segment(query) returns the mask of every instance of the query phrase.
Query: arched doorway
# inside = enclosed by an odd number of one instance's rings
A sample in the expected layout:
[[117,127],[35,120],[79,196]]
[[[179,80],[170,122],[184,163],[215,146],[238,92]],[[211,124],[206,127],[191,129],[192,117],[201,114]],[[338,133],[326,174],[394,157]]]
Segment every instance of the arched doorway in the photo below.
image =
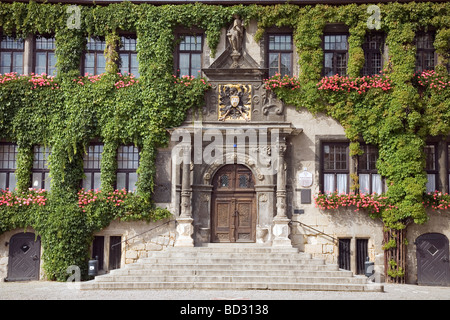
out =
[[37,280],[39,279],[40,257],[40,248],[41,246],[40,237],[36,237],[34,233],[19,233],[12,236],[9,245],[9,253],[8,266],[7,281],[20,281]]
[[256,218],[256,194],[254,186],[255,182],[252,172],[248,167],[238,164],[232,164],[224,166],[218,170],[213,179],[213,188],[211,218],[211,242],[218,242],[231,243],[238,242],[255,242]]
[[417,273],[418,281],[418,285],[439,285],[446,286],[450,285],[450,275],[449,252],[449,240],[445,235],[438,233],[428,233],[420,236],[416,239]]

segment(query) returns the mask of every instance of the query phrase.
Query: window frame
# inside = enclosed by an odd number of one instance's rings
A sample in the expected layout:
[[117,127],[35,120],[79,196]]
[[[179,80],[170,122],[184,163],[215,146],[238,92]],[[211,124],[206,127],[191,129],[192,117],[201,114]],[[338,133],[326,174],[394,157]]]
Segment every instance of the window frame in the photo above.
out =
[[[136,34],[119,34],[120,38],[120,43],[117,49],[118,54],[120,59],[119,66],[119,72],[123,74],[123,75],[127,75],[129,74],[122,71],[123,65],[122,55],[127,55],[128,57],[128,64],[127,68],[131,74],[133,74],[135,78],[139,78],[140,74],[139,73],[139,63],[137,59],[137,44],[138,40]],[[123,39],[127,38],[135,40],[137,42],[134,44],[134,50],[126,49],[122,49],[124,44]],[[131,60],[132,55],[136,55],[137,66],[136,67],[132,67],[132,58]],[[136,69],[138,73],[131,73],[132,69]]]
[[[434,70],[437,64],[437,55],[436,50],[434,47],[435,35],[434,31],[420,31],[415,34],[414,42],[416,50],[416,54],[415,71],[419,73],[428,70]],[[423,36],[431,37],[430,41],[432,48],[419,48],[418,45],[420,42],[418,37]],[[433,66],[425,68],[425,62],[427,58],[427,54],[433,57]]]
[[[322,70],[322,76],[329,76],[333,76],[337,74],[340,76],[346,76],[348,73],[349,46],[348,40],[349,38],[349,31],[341,32],[335,31],[333,32],[324,32],[322,38],[323,61]],[[329,36],[346,36],[346,50],[329,49],[325,49],[326,39]],[[340,74],[337,71],[337,59],[338,55],[345,53],[345,74]],[[325,57],[327,53],[333,53],[332,60],[332,64],[331,71],[330,75],[326,72],[326,61]]]
[[[274,31],[266,33],[266,41],[267,45],[266,56],[266,61],[267,61],[266,65],[268,69],[268,76],[271,77],[276,74],[280,74],[283,78],[284,74],[281,71],[281,56],[284,54],[290,54],[290,59],[289,72],[286,76],[293,77],[294,57],[294,50],[293,37],[293,33],[289,31]],[[270,49],[270,36],[280,37],[284,37],[289,36],[290,38],[290,49]],[[271,54],[278,54],[278,62],[277,71],[275,74],[271,74],[270,59]]]
[[[187,76],[185,75],[181,75],[181,68],[180,64],[181,60],[180,56],[182,53],[189,54],[189,76],[193,75],[192,64],[192,54],[200,54],[200,67],[202,68],[203,64],[203,60],[204,38],[204,33],[200,31],[192,33],[186,32],[181,32],[177,34],[177,42],[175,58],[176,73],[177,77]],[[200,45],[201,50],[182,50],[180,47],[184,37],[200,37],[201,42]],[[202,73],[201,68],[197,74],[193,77],[199,77]]]
[[[1,54],[5,53],[9,53],[10,55],[10,60],[11,62],[9,66],[9,71],[4,73],[2,73],[0,69],[0,74],[2,74],[15,72],[19,74],[23,74],[24,73],[25,63],[25,39],[14,37],[16,36],[9,36],[1,34],[0,41],[0,62],[1,63]],[[22,44],[22,48],[4,48],[3,49],[2,44],[5,40],[6,37],[6,41],[11,42],[9,41],[16,42],[21,42]],[[14,53],[22,53],[22,63],[21,72],[15,71],[14,70],[15,61],[18,61],[15,57]],[[1,65],[2,64],[0,64],[0,68],[2,68]]]
[[[37,66],[37,54],[40,53],[45,53],[46,64],[45,67],[45,73],[49,76],[56,76],[57,72],[56,62],[57,64],[56,55],[56,39],[54,35],[45,34],[41,35],[42,34],[38,34],[33,37],[33,50],[34,48],[33,57],[33,70],[35,74],[42,74],[42,72],[40,73],[36,70]],[[47,39],[47,41],[51,39],[52,41],[53,49],[45,49],[39,48],[38,50],[38,46],[37,43],[38,37],[41,37]],[[49,54],[53,52],[55,59],[55,65],[53,66],[49,66]],[[50,68],[54,69],[55,74],[50,74]]]
[[[17,183],[17,179],[15,176],[15,172],[17,168],[17,164],[18,146],[17,144],[9,142],[0,142],[0,153],[5,153],[7,152],[3,152],[3,147],[8,146],[14,146],[13,159],[14,160],[9,160],[10,156],[9,155],[9,147],[8,150],[8,167],[6,168],[3,167],[3,157],[0,161],[0,174],[6,173],[5,180],[5,187],[4,189],[0,187],[1,190],[7,190],[12,191],[10,186],[11,174],[14,174],[15,184],[14,188],[13,189],[16,187]],[[13,167],[9,167],[9,161],[13,161]]]
[[[380,73],[383,69],[384,65],[384,61],[385,45],[386,37],[385,33],[381,32],[370,32],[366,33],[364,42],[362,47],[364,52],[365,63],[361,71],[362,76],[372,76]],[[375,69],[374,64],[374,59],[376,54],[380,54],[380,70],[376,72],[373,70]],[[380,39],[372,40],[380,47],[373,49],[370,45],[372,42],[369,37],[380,37],[381,41],[379,42]]]
[[[90,37],[86,37],[86,44],[85,49],[82,56],[81,67],[81,72],[84,77],[87,74],[91,76],[99,75],[103,73],[105,73],[106,69],[106,55],[105,57],[106,42],[105,38],[100,36],[92,36]],[[93,68],[94,69],[94,73],[93,74],[86,72],[86,65],[87,67],[86,59],[88,54],[93,54],[94,58],[94,66],[89,68]],[[99,54],[100,54],[104,57],[105,63],[105,70],[99,74],[98,69],[98,59],[97,59]],[[99,41],[101,46],[104,46],[102,50],[93,49],[89,49],[89,45],[90,40]]]
[[[83,156],[83,172],[85,176],[81,182],[81,187],[85,190],[102,190],[101,183],[101,170],[102,154],[104,150],[104,144],[100,142],[93,142],[89,144],[87,152]],[[91,160],[86,158],[89,156],[89,151],[92,146],[94,149],[94,155],[98,153],[98,160]],[[99,187],[95,189],[95,174],[99,174]],[[97,161],[99,166],[87,167],[86,165],[90,160],[94,165]],[[90,177],[90,187],[88,188],[85,187],[88,181],[88,174]],[[96,152],[95,150],[96,146],[100,148],[100,152]]]
[[[49,175],[50,171],[48,165],[48,157],[51,153],[50,147],[46,147],[41,145],[34,145],[33,148],[33,162],[31,172],[31,188],[35,188],[33,178],[34,174],[40,175],[40,179],[41,185],[37,189],[43,189],[50,192],[50,181],[51,179]],[[43,162],[42,166],[35,167],[35,162]],[[41,155],[42,153],[43,159],[35,159],[36,154]],[[49,188],[47,190],[45,187],[46,183],[46,179],[50,179],[48,184]],[[42,148],[45,150],[41,151],[41,149]],[[39,150],[36,152],[36,148]]]
[[[350,165],[349,146],[348,142],[329,141],[325,141],[321,143],[321,153],[320,157],[321,161],[321,190],[323,194],[331,192],[325,191],[325,176],[333,174],[334,176],[334,182],[333,180],[334,185],[331,193],[337,192],[338,192],[338,174],[346,174],[346,188],[345,193],[348,194],[350,189]],[[345,157],[346,169],[325,169],[325,146],[341,147],[345,147]],[[336,160],[332,161],[336,164]],[[336,167],[336,165],[333,166]]]
[[[427,188],[426,193],[433,192],[439,189],[439,173],[438,152],[438,144],[433,142],[427,142],[424,148],[425,160],[425,170],[427,174]],[[428,154],[426,150],[429,147],[433,147],[434,150],[432,163],[434,168],[430,168],[428,167],[430,163],[429,162]],[[428,186],[429,182],[429,175],[433,175],[434,177],[434,186],[433,190],[429,190]]]
[[[377,147],[373,145],[367,144],[361,144],[360,147],[363,151],[363,155],[358,155],[358,162],[357,173],[360,184],[361,184],[360,174],[365,174],[369,175],[369,190],[366,192],[362,191],[360,185],[359,191],[360,193],[369,194],[373,194],[374,192],[373,187],[374,175],[379,175],[378,171],[376,167],[376,163],[379,157],[379,152]],[[376,159],[374,163],[374,167],[372,169],[370,165],[371,162],[370,157],[373,153],[373,151],[376,151]],[[383,180],[380,175],[381,193],[385,192],[385,188]],[[365,155],[368,158],[364,161],[367,165],[364,169],[361,164],[363,163],[362,160]]]
[[[117,165],[116,176],[115,189],[119,189],[117,186],[118,178],[118,174],[120,173],[125,174],[125,190],[127,190],[127,192],[133,192],[133,190],[130,190],[130,183],[129,179],[130,177],[130,173],[136,173],[140,163],[140,149],[137,147],[133,145],[120,145],[117,150]],[[120,153],[120,149],[124,147],[130,148],[134,148],[132,152],[127,151],[126,154],[129,155],[133,155],[137,154],[137,163],[138,161],[136,168],[121,168],[121,162],[119,159]]]

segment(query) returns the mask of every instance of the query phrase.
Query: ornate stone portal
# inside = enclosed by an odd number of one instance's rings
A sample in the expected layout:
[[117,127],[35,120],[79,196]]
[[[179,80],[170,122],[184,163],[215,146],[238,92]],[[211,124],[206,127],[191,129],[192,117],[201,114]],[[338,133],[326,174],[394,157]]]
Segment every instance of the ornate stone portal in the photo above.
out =
[[[213,242],[255,242],[259,244],[291,247],[289,218],[287,210],[286,169],[284,158],[287,147],[286,137],[297,131],[287,122],[283,104],[264,88],[263,79],[267,77],[268,69],[264,68],[252,58],[245,47],[253,35],[247,34],[240,19],[236,17],[232,27],[226,31],[227,47],[209,67],[202,69],[212,86],[206,97],[206,103],[202,114],[191,114],[182,127],[187,133],[191,149],[189,154],[195,155],[191,164],[179,164],[175,169],[179,176],[177,199],[180,210],[177,229],[178,235],[175,245],[182,246],[190,246]],[[234,190],[224,194],[217,200],[218,188],[212,183],[218,179],[216,173],[229,164],[237,166],[245,166],[254,178],[254,187],[252,192],[246,191],[239,185],[239,178],[231,184]],[[249,239],[244,237],[243,225],[240,219],[246,217],[244,208],[252,208],[251,230]],[[223,221],[227,221],[226,228],[227,235],[224,239],[217,230],[222,227]],[[226,207],[226,218],[213,216],[218,212],[223,215]],[[205,153],[211,157],[214,161],[205,161]],[[202,161],[196,161],[198,154]],[[231,233],[237,229],[236,236]],[[210,155],[214,149],[214,158]],[[200,128],[196,126],[200,121]]]

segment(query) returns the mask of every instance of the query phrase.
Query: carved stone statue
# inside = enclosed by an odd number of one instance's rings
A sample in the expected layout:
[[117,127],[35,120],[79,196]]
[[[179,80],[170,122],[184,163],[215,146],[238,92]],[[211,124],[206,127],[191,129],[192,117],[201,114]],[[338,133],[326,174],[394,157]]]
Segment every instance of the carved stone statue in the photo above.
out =
[[238,53],[240,54],[242,48],[243,34],[244,29],[242,23],[242,21],[236,16],[232,27],[228,30],[227,35],[233,51],[233,53]]
[[235,16],[235,19],[232,27],[228,30],[227,35],[230,44],[232,49],[231,57],[233,61],[231,68],[236,68],[239,66],[238,61],[241,56],[244,29],[242,23],[242,21],[238,18],[240,17]]

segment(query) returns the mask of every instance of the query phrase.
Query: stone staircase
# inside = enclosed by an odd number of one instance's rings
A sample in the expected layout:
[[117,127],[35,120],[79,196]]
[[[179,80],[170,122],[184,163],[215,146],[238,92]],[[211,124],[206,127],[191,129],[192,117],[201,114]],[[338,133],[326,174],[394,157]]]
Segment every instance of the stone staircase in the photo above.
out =
[[231,245],[217,244],[210,244],[203,247],[170,247],[163,251],[153,252],[147,257],[140,260],[121,269],[112,270],[109,274],[97,276],[94,280],[80,283],[80,290],[101,289],[209,289],[220,290],[224,289],[287,290],[346,291],[383,291],[383,285],[375,283],[369,283],[365,276],[353,276],[351,271],[339,269],[337,265],[326,264],[323,259],[312,258],[309,254],[302,253],[294,248],[277,248],[254,245],[247,245],[235,244]]

